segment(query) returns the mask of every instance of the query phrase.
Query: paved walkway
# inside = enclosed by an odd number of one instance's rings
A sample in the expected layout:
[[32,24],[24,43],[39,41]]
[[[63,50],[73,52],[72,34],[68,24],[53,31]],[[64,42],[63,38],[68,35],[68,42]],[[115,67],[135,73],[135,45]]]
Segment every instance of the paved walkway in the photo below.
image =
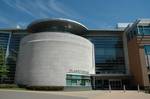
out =
[[126,91],[125,93],[122,91],[112,91],[111,93],[108,91],[99,90],[97,91],[74,91],[70,92],[58,91],[31,91],[15,90],[8,90],[0,89],[0,99],[150,99],[150,94],[147,94],[142,92],[138,93],[137,91]]

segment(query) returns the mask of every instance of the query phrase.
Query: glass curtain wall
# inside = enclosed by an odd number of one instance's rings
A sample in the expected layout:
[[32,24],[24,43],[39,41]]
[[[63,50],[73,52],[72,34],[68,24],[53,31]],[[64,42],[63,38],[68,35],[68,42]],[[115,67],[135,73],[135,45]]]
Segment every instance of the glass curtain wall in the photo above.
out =
[[150,45],[145,45],[144,47],[145,51],[145,55],[146,63],[147,68],[150,69]]
[[150,26],[138,26],[134,28],[127,33],[127,37],[128,41],[134,38],[134,37],[138,35],[139,36],[149,36],[150,34]]
[[82,75],[68,74],[66,76],[66,85],[69,86],[91,86],[90,76]]
[[8,70],[7,63],[5,62],[7,62],[6,58],[6,54],[8,46],[9,39],[10,33],[9,32],[5,32],[1,31],[0,34],[0,83],[4,83],[5,81],[5,79],[6,81],[8,77],[7,73],[8,75]]
[[[6,67],[7,71],[7,72],[4,73],[4,71],[1,71],[0,79],[1,83],[14,83],[15,70],[16,66],[17,56],[19,50],[19,46],[21,38],[22,38],[28,33],[24,32],[13,32],[9,31],[11,32],[0,31],[0,50],[1,48],[0,52],[2,57],[3,56],[4,57],[3,61],[1,56],[1,59],[0,58],[1,62],[1,66],[0,64],[1,67],[5,65],[7,68]],[[4,74],[6,75],[3,75]]]
[[138,34],[141,35],[150,35],[150,26],[138,26],[138,30],[139,30]]
[[85,38],[89,39],[94,45],[95,47],[95,54],[96,70],[96,74],[125,74],[125,64],[124,59],[123,46],[123,42],[121,37],[119,36],[90,36]]

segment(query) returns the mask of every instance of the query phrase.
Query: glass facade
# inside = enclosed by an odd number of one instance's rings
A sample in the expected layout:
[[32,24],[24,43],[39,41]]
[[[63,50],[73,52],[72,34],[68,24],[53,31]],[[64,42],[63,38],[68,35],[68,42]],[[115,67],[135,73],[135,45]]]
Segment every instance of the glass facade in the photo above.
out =
[[6,32],[1,32],[0,35],[0,83],[5,83],[5,80],[8,80],[8,72],[7,72],[9,68],[6,66],[6,61],[5,57],[6,59],[6,54],[8,46],[9,36],[10,38],[10,33]]
[[138,34],[141,35],[150,35],[150,26],[138,26],[138,30],[139,30]]
[[120,36],[88,36],[90,37],[85,37],[87,38],[94,44],[95,48],[95,54],[96,70],[96,74],[125,74],[125,65],[124,61],[123,44],[122,37]]
[[0,47],[3,51],[5,54],[7,47],[7,45],[9,37],[9,33],[7,33],[3,32],[3,34],[1,31],[0,36]]
[[146,63],[147,68],[150,69],[150,45],[145,45],[144,47],[145,51],[145,55]]
[[66,76],[66,85],[69,86],[91,86],[90,76],[82,75],[68,74]]
[[8,72],[6,77],[4,78],[3,79],[0,75],[0,79],[2,82],[0,83],[14,83],[15,70],[17,58],[18,51],[19,49],[19,45],[21,38],[25,36],[28,33],[24,32],[12,32],[0,31],[0,46],[1,50],[0,51],[2,57],[3,55],[4,59],[5,60],[1,61],[0,66],[4,66],[3,65],[7,66],[7,68]]
[[135,36],[139,35],[140,36],[144,36],[148,35],[146,36],[150,35],[150,26],[138,26],[136,27],[135,27],[127,33],[127,36],[128,42],[131,38],[132,40]]

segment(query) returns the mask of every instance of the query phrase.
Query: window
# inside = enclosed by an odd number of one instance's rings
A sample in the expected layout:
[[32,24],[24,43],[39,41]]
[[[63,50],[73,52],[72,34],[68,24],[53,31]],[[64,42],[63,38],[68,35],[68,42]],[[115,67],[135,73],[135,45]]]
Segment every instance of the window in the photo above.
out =
[[125,64],[124,59],[123,44],[122,37],[120,36],[89,36],[85,38],[89,39],[94,45],[95,49],[95,54],[96,70],[96,74],[110,74],[115,73],[124,74],[125,72]]
[[145,55],[146,63],[147,68],[150,69],[150,45],[145,45],[144,47],[145,51]]
[[140,26],[138,27],[139,31],[139,35],[150,35],[150,26]]
[[[0,35],[0,48],[3,48],[4,52],[6,53],[7,48],[9,47],[8,54],[9,52],[9,56],[6,61],[6,65],[8,66],[8,72],[9,70],[8,76],[6,80],[4,80],[4,83],[14,83],[15,70],[16,64],[16,60],[19,48],[19,44],[21,39],[22,38],[26,35],[28,34],[25,32],[19,32],[21,31],[10,33],[12,32],[6,32],[0,31],[1,32]],[[10,38],[10,42],[8,42],[9,40]]]
[[82,75],[68,74],[66,76],[66,85],[69,86],[90,86],[91,85],[90,80],[90,76]]

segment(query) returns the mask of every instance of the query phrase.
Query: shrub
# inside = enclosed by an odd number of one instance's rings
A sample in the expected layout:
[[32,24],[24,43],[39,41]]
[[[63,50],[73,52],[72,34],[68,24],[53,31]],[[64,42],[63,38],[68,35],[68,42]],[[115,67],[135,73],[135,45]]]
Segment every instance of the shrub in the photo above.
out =
[[150,86],[146,86],[145,89],[145,93],[149,93],[150,95]]
[[18,86],[14,84],[0,84],[0,88],[18,88]]
[[56,91],[63,90],[65,88],[62,86],[28,86],[25,88],[32,90],[51,90]]

